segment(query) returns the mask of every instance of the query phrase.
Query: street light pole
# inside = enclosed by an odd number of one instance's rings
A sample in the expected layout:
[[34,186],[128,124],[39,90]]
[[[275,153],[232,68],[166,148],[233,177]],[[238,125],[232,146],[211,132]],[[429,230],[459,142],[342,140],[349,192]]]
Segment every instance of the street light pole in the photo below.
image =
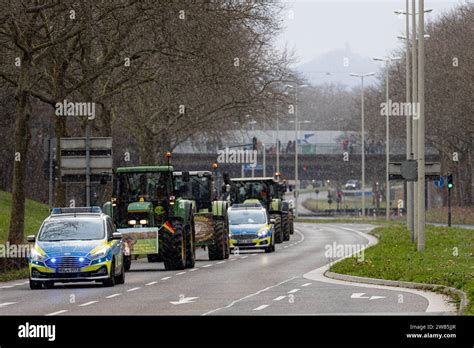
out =
[[279,147],[280,143],[279,138],[279,120],[277,117],[277,125],[276,148],[276,170],[279,174],[280,170],[280,163],[279,159],[280,151]]
[[379,61],[384,61],[386,64],[386,108],[387,112],[386,117],[386,179],[386,220],[389,221],[390,219],[390,194],[389,171],[389,158],[390,154],[389,121],[390,112],[389,107],[389,69],[391,61],[399,60],[402,58],[398,57],[385,57],[383,58],[374,58],[374,60]]
[[418,64],[418,98],[419,102],[418,129],[418,184],[417,191],[418,199],[417,206],[418,214],[417,218],[418,232],[418,237],[417,250],[422,252],[425,248],[425,158],[424,147],[425,143],[424,106],[425,99],[424,82],[425,75],[424,68],[424,19],[424,0],[419,0],[419,17]]
[[373,72],[369,73],[363,74],[358,74],[352,73],[349,75],[356,77],[360,77],[361,81],[361,144],[362,148],[361,151],[361,181],[362,196],[361,201],[362,212],[362,216],[365,217],[365,176],[365,132],[364,99],[364,77],[374,76]]

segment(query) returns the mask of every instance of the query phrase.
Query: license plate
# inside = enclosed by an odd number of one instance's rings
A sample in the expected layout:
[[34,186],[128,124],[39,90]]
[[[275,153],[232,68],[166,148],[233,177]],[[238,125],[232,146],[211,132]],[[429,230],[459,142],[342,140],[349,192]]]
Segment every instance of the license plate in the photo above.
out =
[[81,270],[78,268],[58,268],[57,271],[57,273],[77,273]]
[[254,241],[251,239],[247,239],[245,240],[239,240],[238,243],[245,244],[251,243]]

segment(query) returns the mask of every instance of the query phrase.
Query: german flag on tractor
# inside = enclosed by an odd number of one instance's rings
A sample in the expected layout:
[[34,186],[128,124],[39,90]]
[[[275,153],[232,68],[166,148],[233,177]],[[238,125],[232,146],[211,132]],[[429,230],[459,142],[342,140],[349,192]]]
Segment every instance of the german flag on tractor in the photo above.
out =
[[175,233],[175,228],[173,228],[172,224],[168,221],[166,221],[163,225],[164,228],[168,231],[173,234]]

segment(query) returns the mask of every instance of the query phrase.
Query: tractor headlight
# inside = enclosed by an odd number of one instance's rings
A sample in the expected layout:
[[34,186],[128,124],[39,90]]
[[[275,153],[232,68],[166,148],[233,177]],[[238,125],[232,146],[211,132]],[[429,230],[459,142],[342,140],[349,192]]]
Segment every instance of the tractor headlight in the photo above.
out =
[[109,250],[108,246],[105,246],[103,247],[94,253],[90,255],[90,259],[93,260],[94,260],[106,257],[109,251]]
[[136,225],[137,221],[135,220],[129,220],[128,223],[130,225]]
[[140,222],[141,225],[145,225],[148,224],[148,220],[144,219],[141,219]]
[[46,256],[41,254],[37,249],[33,247],[30,252],[30,257],[32,261],[43,261],[46,257]]

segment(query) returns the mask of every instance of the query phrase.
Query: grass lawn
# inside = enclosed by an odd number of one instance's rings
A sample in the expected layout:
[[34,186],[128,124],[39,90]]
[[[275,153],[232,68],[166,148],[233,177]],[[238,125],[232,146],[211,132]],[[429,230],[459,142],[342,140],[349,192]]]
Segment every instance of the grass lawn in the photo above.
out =
[[[25,237],[25,242],[27,234],[36,234],[45,217],[49,215],[48,206],[38,202],[30,200],[26,200],[25,217],[25,229],[24,233]],[[11,194],[6,192],[0,191],[0,243],[5,243],[8,239],[8,231],[10,218],[11,204]],[[28,272],[26,268],[15,270],[5,272],[0,272],[0,281],[6,281],[18,279],[28,278]]]
[[[36,234],[45,217],[49,215],[48,206],[44,204],[30,200],[26,200],[25,217],[25,239],[27,234]],[[0,243],[4,243],[8,238],[8,232],[11,207],[11,194],[6,192],[0,191]]]
[[[422,252],[416,252],[416,248],[410,241],[408,233],[404,226],[391,225],[377,228],[371,232],[379,238],[379,244],[365,250],[365,261],[359,262],[354,258],[349,258],[333,265],[331,271],[339,273],[365,277],[444,285],[460,289],[468,295],[469,303],[464,314],[474,315],[474,231],[460,228],[454,228],[426,226],[426,250]],[[458,256],[454,255],[457,250]]]

